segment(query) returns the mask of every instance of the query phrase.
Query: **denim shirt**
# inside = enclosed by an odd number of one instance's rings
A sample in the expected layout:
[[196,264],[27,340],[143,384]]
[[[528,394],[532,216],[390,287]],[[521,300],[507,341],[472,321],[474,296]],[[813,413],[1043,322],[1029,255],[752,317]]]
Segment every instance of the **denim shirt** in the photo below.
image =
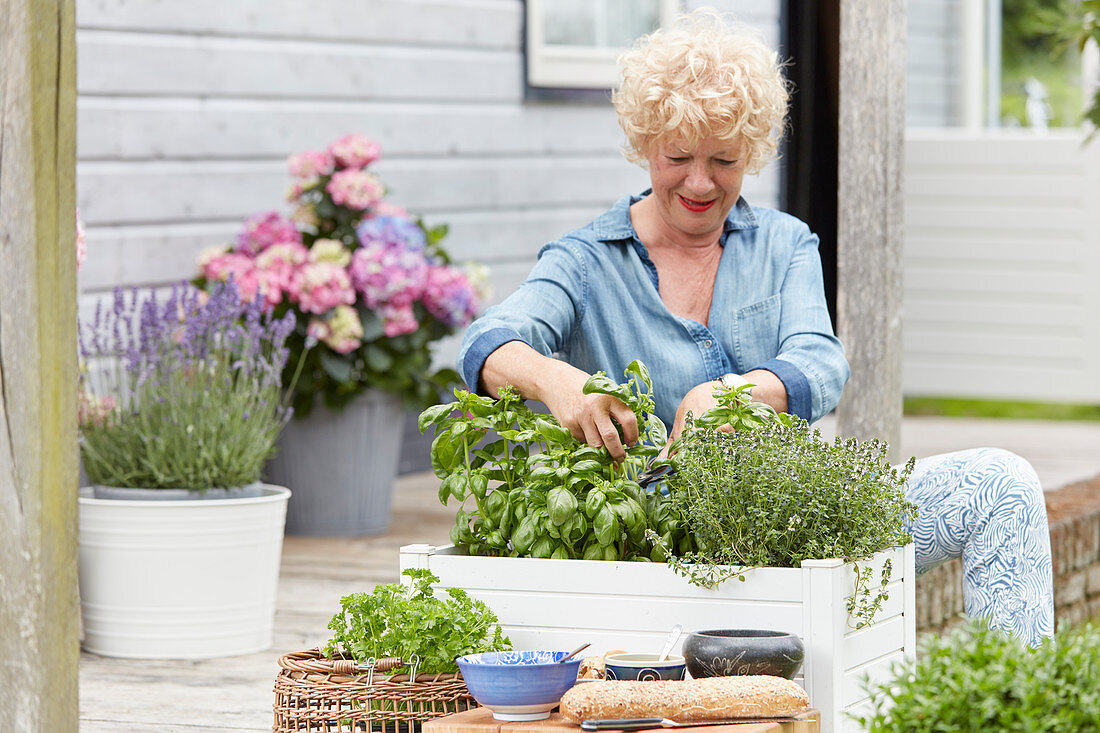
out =
[[789,411],[813,422],[835,408],[850,371],[841,345],[833,333],[825,299],[817,238],[802,221],[776,210],[749,206],[742,198],[730,212],[720,241],[723,246],[707,325],[671,314],[659,295],[657,270],[631,224],[629,207],[642,196],[626,196],[590,224],[544,246],[526,281],[509,298],[487,310],[466,332],[457,365],[468,386],[476,387],[485,358],[504,343],[519,339],[545,355],[554,355],[591,374],[599,369],[620,382],[629,362],[641,358],[651,373],[658,416],[670,427],[682,398],[693,387],[727,373],[764,369],[774,373],[786,387]]

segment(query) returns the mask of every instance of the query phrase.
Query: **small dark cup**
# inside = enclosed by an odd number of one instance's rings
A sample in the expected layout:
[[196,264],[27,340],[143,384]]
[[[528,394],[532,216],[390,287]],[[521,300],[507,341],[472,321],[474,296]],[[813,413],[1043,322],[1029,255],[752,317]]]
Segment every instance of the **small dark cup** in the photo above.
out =
[[605,678],[609,680],[631,680],[644,681],[667,680],[682,680],[685,676],[685,659],[681,656],[673,655],[662,661],[658,661],[659,655],[651,653],[640,653],[634,654],[625,653],[607,656],[605,660]]
[[766,630],[738,629],[717,629],[692,632],[684,642],[683,649],[687,669],[693,678],[741,675],[771,675],[791,679],[800,668],[804,657],[804,646],[796,634]]

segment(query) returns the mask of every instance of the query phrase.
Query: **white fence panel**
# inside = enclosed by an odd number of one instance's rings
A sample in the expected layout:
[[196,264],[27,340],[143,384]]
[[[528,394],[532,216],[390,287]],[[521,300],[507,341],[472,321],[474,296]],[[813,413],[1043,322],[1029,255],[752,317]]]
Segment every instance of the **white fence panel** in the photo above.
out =
[[987,132],[911,129],[907,131],[905,184],[904,317],[904,389],[906,394],[1100,403],[1100,143],[1085,147],[1080,132]]

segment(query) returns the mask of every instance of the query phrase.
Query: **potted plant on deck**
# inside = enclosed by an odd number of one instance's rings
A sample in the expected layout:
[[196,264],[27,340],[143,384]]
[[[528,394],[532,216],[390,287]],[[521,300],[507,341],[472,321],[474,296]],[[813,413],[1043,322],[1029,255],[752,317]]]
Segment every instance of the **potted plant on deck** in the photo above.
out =
[[[519,647],[564,648],[589,640],[595,649],[656,650],[669,629],[754,628],[796,633],[807,648],[802,681],[823,718],[823,730],[838,729],[845,713],[867,703],[859,680],[884,674],[891,663],[913,653],[915,642],[915,567],[912,543],[902,527],[912,511],[900,492],[907,474],[888,465],[884,445],[854,441],[827,442],[801,422],[749,401],[741,390],[718,390],[719,407],[695,420],[674,448],[669,495],[639,485],[647,459],[663,445],[664,433],[648,399],[650,374],[635,361],[623,386],[599,374],[590,379],[584,390],[613,394],[633,409],[648,438],[617,468],[606,451],[580,445],[550,416],[534,415],[507,389],[499,401],[458,391],[456,404],[431,407],[421,415],[421,428],[436,427],[432,463],[441,479],[440,498],[462,502],[448,548],[414,544],[401,549],[401,568],[425,567],[440,577],[444,587],[459,587],[496,604],[503,628]],[[738,428],[731,434],[716,429],[726,423]]]
[[176,286],[167,297],[116,290],[111,307],[99,309],[80,329],[80,447],[84,469],[93,486],[80,490],[79,570],[85,649],[99,654],[135,658],[206,658],[259,651],[270,646],[285,513],[290,492],[283,487],[260,484],[260,473],[290,412],[284,402],[280,376],[287,359],[286,339],[294,325],[293,315],[275,319],[257,303],[243,305],[233,282],[214,288],[209,296],[187,285]]
[[289,157],[293,182],[288,197],[295,208],[290,219],[273,210],[248,218],[235,244],[209,249],[201,255],[198,283],[204,287],[234,276],[245,299],[260,298],[278,315],[293,311],[299,320],[288,341],[292,354],[283,384],[292,389],[295,417],[282,436],[278,452],[266,475],[296,491],[288,511],[287,530],[290,534],[352,536],[382,533],[389,525],[391,489],[399,457],[404,408],[421,409],[438,401],[441,390],[458,380],[453,369],[432,370],[432,344],[469,323],[486,297],[484,267],[454,267],[440,244],[447,227],[426,228],[383,200],[386,188],[368,168],[379,156],[379,144],[354,133],[338,139],[322,151],[307,151]]

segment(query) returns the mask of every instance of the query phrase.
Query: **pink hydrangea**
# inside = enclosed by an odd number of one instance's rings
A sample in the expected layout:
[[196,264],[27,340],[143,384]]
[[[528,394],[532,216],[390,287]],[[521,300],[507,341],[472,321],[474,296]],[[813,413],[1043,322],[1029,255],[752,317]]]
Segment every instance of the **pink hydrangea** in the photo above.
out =
[[393,204],[384,200],[380,200],[372,208],[371,213],[371,217],[395,217],[408,218],[409,215],[406,209],[398,205]]
[[76,213],[75,232],[76,230],[76,261],[77,271],[80,270],[87,256],[87,249],[85,237],[85,231],[80,216],[78,207]]
[[276,244],[287,242],[293,242],[302,243],[301,235],[294,223],[275,211],[257,213],[247,219],[243,228],[238,236],[237,249],[242,253],[253,256]]
[[414,332],[418,329],[419,325],[411,304],[403,305],[387,304],[379,309],[379,315],[381,316],[386,337],[393,337]]
[[332,173],[335,167],[335,161],[333,155],[326,151],[306,151],[289,156],[288,165],[291,175],[300,179],[314,179]]
[[106,395],[99,397],[82,389],[78,395],[78,423],[82,426],[94,426],[101,427],[109,423],[118,407],[118,403],[115,397],[111,395]]
[[339,305],[353,305],[355,301],[355,292],[352,287],[346,270],[334,264],[322,262],[323,263],[307,263],[295,272],[288,296],[298,303],[303,312],[322,314]]
[[465,326],[471,322],[478,312],[479,302],[476,290],[463,271],[458,268],[444,265],[436,265],[429,269],[423,295],[423,302],[428,311],[443,323],[451,327]]
[[[331,329],[325,320],[318,318],[311,318],[307,327],[307,337],[315,342],[325,341],[331,334]],[[312,344],[307,345],[312,346]]]
[[210,281],[227,281],[232,277],[238,287],[242,301],[251,302],[262,289],[261,273],[254,265],[253,259],[247,255],[238,252],[228,251],[219,255],[207,253],[200,258],[200,270],[202,277]]
[[350,168],[333,174],[326,187],[334,203],[355,210],[362,210],[367,209],[381,200],[385,192],[383,184],[373,175],[364,170],[356,168]]
[[284,296],[291,291],[295,272],[309,260],[309,250],[303,245],[296,242],[284,242],[267,248],[255,258],[254,265],[260,273],[264,293],[268,304],[275,305],[282,302]]
[[339,166],[345,168],[361,168],[369,165],[380,157],[380,145],[376,142],[359,133],[351,133],[340,138],[329,145],[328,152]]
[[379,308],[386,305],[397,307],[409,306],[422,295],[429,265],[422,252],[409,250],[397,245],[390,245],[379,242],[370,242],[354,252],[349,269],[353,285],[362,295],[367,305],[372,308]]

